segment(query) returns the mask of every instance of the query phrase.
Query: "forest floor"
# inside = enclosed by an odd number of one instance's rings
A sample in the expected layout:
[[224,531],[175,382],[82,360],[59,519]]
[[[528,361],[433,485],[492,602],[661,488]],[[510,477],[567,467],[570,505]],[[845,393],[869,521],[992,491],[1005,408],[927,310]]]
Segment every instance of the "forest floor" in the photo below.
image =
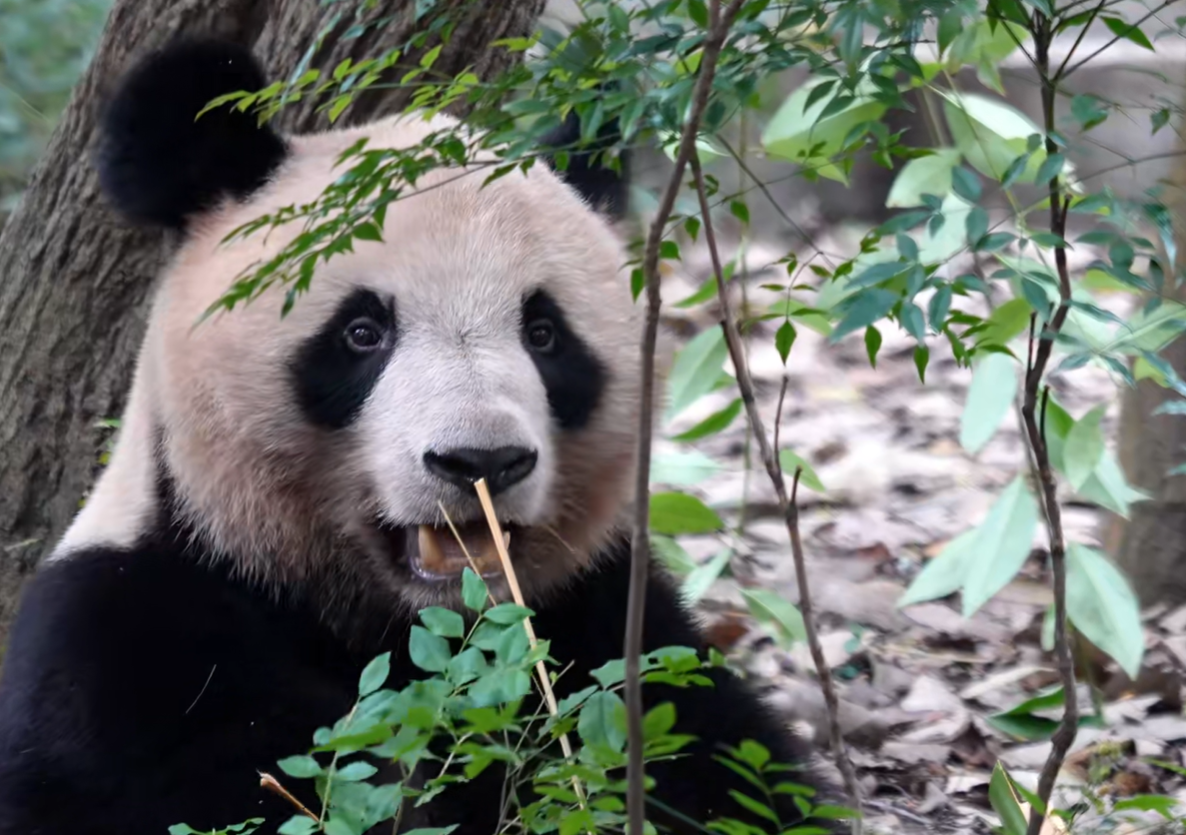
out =
[[[781,421],[781,442],[811,462],[827,490],[822,495],[800,486],[801,530],[826,658],[840,689],[842,726],[866,796],[867,832],[987,832],[998,821],[987,800],[990,775],[998,759],[1025,788],[1034,789],[1050,743],[1020,739],[1002,731],[991,718],[1058,684],[1052,656],[1041,648],[1041,623],[1051,600],[1043,530],[1021,574],[969,619],[962,617],[957,597],[900,608],[897,604],[913,577],[948,541],[981,521],[999,492],[1027,466],[1017,415],[1011,413],[991,441],[973,457],[959,443],[961,412],[972,373],[955,365],[945,340],[934,339],[924,386],[912,360],[914,341],[887,322],[877,368],[870,369],[859,333],[836,345],[800,326],[786,370],[788,385]],[[714,508],[733,529],[729,534],[680,538],[688,556],[701,565],[726,548],[734,550],[725,573],[705,590],[698,604],[715,643],[762,683],[770,701],[826,752],[828,735],[823,703],[805,644],[783,644],[749,613],[743,589],[764,588],[798,600],[787,530],[756,452],[748,478],[745,471],[746,429],[740,417],[724,433],[687,445],[667,440],[728,404],[737,394],[732,386],[704,397],[666,426],[655,450],[659,462],[674,453],[706,467],[679,485]],[[1152,833],[1164,818],[1150,810],[1113,815],[1115,801],[1159,793],[1180,799],[1175,816],[1186,816],[1186,770],[1176,773],[1149,761],[1186,765],[1186,721],[1182,708],[1186,671],[1186,613],[1186,608],[1148,612],[1145,662],[1137,682],[1107,663],[1098,682],[1102,727],[1083,727],[1060,778],[1057,806],[1079,810],[1072,833]],[[675,344],[717,325],[719,310],[713,304],[678,310],[671,304],[692,294],[710,274],[705,252],[685,246],[683,264],[664,280],[665,328]],[[1103,425],[1110,444],[1114,441],[1118,389],[1104,370],[1089,367],[1053,377],[1054,393],[1075,417],[1100,403],[1111,403]],[[748,341],[763,417],[772,426],[784,368],[773,343],[777,320],[758,327]],[[785,279],[779,251],[750,246],[747,302],[766,305],[777,298],[759,285]],[[1086,503],[1066,503],[1063,516],[1068,540],[1097,545],[1103,512]],[[1125,294],[1110,294],[1100,304],[1122,313],[1133,302]],[[1088,716],[1096,711],[1089,689],[1082,687],[1079,701]],[[833,251],[851,250],[851,241],[832,240]],[[1069,830],[1050,824],[1049,835]],[[833,769],[825,752],[820,768]]]

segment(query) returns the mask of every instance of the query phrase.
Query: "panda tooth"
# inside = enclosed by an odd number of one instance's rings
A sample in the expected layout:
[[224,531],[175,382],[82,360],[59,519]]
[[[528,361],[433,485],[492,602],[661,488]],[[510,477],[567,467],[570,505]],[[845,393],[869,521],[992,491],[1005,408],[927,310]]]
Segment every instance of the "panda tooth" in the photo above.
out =
[[431,571],[440,571],[444,565],[446,559],[439,542],[436,533],[431,526],[421,525],[418,529],[418,542],[421,565]]

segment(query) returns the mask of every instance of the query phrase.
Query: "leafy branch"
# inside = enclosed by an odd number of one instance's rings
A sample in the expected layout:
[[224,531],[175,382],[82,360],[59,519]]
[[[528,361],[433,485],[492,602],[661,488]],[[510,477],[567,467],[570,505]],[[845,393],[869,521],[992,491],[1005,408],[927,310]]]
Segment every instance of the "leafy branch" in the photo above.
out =
[[[1068,636],[1066,546],[1055,479],[1045,432],[1045,418],[1048,389],[1043,388],[1045,371],[1056,339],[1069,313],[1072,295],[1065,241],[1069,196],[1064,196],[1059,177],[1056,173],[1049,181],[1050,231],[1062,243],[1054,247],[1060,301],[1048,324],[1040,332],[1035,350],[1035,327],[1031,325],[1023,396],[1022,417],[1040,491],[1049,540],[1050,562],[1053,580],[1055,652],[1064,694],[1063,717],[1051,740],[1051,750],[1040,774],[1037,795],[1039,803],[1031,812],[1026,835],[1040,835],[1056,778],[1078,731],[1078,708],[1074,664]],[[1050,76],[1049,52],[1053,37],[1053,20],[1035,11],[1033,30],[1036,66],[1040,79],[1047,159],[1059,152],[1052,135],[1055,130],[1055,96],[1057,80]],[[1040,393],[1042,398],[1041,418],[1038,413]]]

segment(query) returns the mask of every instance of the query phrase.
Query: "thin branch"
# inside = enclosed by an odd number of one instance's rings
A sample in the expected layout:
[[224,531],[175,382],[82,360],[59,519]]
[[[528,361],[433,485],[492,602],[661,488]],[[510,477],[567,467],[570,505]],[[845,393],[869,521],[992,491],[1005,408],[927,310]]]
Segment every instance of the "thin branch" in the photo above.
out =
[[[1116,35],[1090,54],[1070,67],[1060,71],[1057,76],[1052,77],[1047,74],[1049,65],[1047,55],[1045,60],[1046,70],[1044,77],[1057,81],[1064,80],[1078,70],[1123,39],[1122,35]],[[1161,4],[1149,11],[1129,27],[1136,28],[1179,0],[1164,0]]]
[[1053,77],[1055,82],[1061,79],[1067,70],[1068,65],[1087,33],[1106,4],[1106,0],[1101,0],[1092,10],[1088,19],[1082,27],[1070,49]]
[[[1026,835],[1041,835],[1055,782],[1066,756],[1077,735],[1078,709],[1074,664],[1067,633],[1066,578],[1066,546],[1057,494],[1057,486],[1042,425],[1038,415],[1038,402],[1044,374],[1055,340],[1069,312],[1071,299],[1071,285],[1065,247],[1054,249],[1060,297],[1058,306],[1048,325],[1038,333],[1037,347],[1026,374],[1022,414],[1027,438],[1035,466],[1035,479],[1042,495],[1042,502],[1049,539],[1055,613],[1054,637],[1056,658],[1064,693],[1064,710],[1061,722],[1051,738],[1051,750],[1040,773],[1037,793],[1040,805],[1032,810]],[[1053,36],[1051,20],[1036,16],[1034,36],[1038,75],[1042,82],[1042,102],[1045,121],[1047,155],[1057,153],[1057,147],[1051,138],[1055,125],[1055,79],[1050,77],[1049,49]],[[1061,239],[1065,239],[1069,200],[1063,196],[1058,176],[1049,182],[1051,231]]]
[[[834,756],[854,808],[859,814],[853,819],[853,835],[860,835],[862,827],[859,815],[861,799],[854,768],[847,755],[839,723],[839,706],[834,683],[820,644],[799,529],[799,516],[797,502],[798,469],[795,475],[792,496],[788,496],[781,466],[776,449],[772,447],[756,402],[755,389],[731,306],[708,204],[703,174],[698,158],[693,156],[690,163],[703,218],[703,230],[717,284],[719,302],[722,313],[722,325],[729,354],[735,369],[739,388],[759,454],[772,483],[788,530],[799,592],[799,605],[804,622],[807,641],[827,707],[832,748]],[[778,409],[781,416],[782,395]]]
[[683,130],[675,165],[649,230],[643,262],[646,296],[646,318],[641,344],[641,380],[637,472],[635,490],[635,516],[632,534],[631,562],[624,649],[628,743],[627,792],[628,831],[633,835],[643,835],[645,820],[645,804],[642,719],[643,713],[640,670],[649,558],[649,491],[653,412],[655,396],[655,359],[661,301],[660,292],[659,257],[665,226],[674,206],[689,160],[693,158],[701,120],[710,96],[715,69],[728,32],[745,0],[732,0],[722,15],[720,0],[711,0],[709,33],[704,43],[690,111]]

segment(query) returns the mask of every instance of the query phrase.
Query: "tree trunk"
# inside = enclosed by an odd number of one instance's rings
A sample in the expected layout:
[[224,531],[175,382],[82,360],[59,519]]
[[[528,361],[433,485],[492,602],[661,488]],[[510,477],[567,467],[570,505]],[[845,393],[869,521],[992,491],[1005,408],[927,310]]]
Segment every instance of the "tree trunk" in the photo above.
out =
[[[179,34],[210,33],[252,46],[274,79],[286,77],[338,9],[354,10],[354,3],[328,6],[316,0],[116,0],[93,61],[78,84],[18,207],[0,235],[0,642],[11,619],[24,578],[62,534],[96,475],[103,434],[96,421],[120,415],[130,383],[152,282],[170,254],[172,241],[162,234],[129,228],[106,210],[89,159],[100,105],[131,61]],[[431,19],[445,13],[457,22],[433,69],[452,75],[470,65],[483,78],[499,73],[514,54],[489,45],[496,39],[529,34],[545,0],[503,0],[485,4],[470,0],[439,0],[426,18],[414,20],[415,0],[382,0],[376,12],[384,23],[358,37],[347,37],[351,18],[338,23],[326,37],[312,65],[330,68],[347,56],[358,59],[403,42]],[[410,94],[404,89],[383,89],[364,94],[344,115],[342,121],[361,122],[405,104]],[[299,132],[328,126],[308,102],[280,114],[280,128]]]
[[[1118,460],[1129,482],[1153,497],[1131,506],[1129,521],[1110,514],[1104,524],[1103,545],[1129,577],[1140,600],[1147,606],[1161,601],[1173,605],[1186,603],[1186,475],[1170,476],[1168,471],[1186,461],[1186,416],[1152,414],[1164,402],[1182,399],[1174,392],[1146,379],[1122,392],[1119,426]],[[1180,275],[1186,264],[1186,162],[1178,160],[1163,198],[1174,218],[1174,240],[1179,254],[1175,272]],[[1161,353],[1180,376],[1186,377],[1186,337],[1179,337]],[[1186,302],[1186,285],[1176,289],[1177,300]]]

